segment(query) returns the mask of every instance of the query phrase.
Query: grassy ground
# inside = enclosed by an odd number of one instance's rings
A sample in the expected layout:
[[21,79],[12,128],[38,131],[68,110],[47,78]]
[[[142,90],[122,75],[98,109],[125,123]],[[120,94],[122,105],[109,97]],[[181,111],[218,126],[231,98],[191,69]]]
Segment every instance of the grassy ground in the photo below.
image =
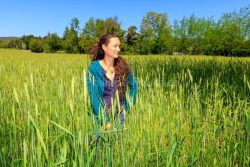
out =
[[113,132],[100,132],[103,139],[100,143],[98,153],[94,141],[94,134],[92,119],[87,113],[91,110],[86,85],[86,72],[90,61],[87,55],[41,54],[35,54],[28,51],[0,49],[0,148],[0,166],[55,166],[59,165],[70,166],[198,166],[248,166],[250,161],[250,78],[250,59],[244,58],[236,58],[193,56],[126,56],[137,78],[139,85],[139,91],[137,103],[126,116],[125,129],[119,130],[117,134]]

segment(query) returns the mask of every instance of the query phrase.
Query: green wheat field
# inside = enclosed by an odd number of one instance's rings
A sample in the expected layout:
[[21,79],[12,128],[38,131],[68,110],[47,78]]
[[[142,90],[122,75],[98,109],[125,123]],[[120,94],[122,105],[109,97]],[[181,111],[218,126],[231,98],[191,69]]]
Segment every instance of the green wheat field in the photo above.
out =
[[89,113],[91,109],[86,84],[87,69],[90,63],[88,55],[52,54],[36,54],[29,51],[0,49],[0,166],[39,166],[129,166],[249,166],[250,162],[250,58],[244,58],[193,56],[141,56],[137,55],[129,56],[124,56],[128,61],[138,81],[139,89],[137,102],[126,115],[125,128],[115,131],[101,131],[101,139],[96,149],[93,122]]

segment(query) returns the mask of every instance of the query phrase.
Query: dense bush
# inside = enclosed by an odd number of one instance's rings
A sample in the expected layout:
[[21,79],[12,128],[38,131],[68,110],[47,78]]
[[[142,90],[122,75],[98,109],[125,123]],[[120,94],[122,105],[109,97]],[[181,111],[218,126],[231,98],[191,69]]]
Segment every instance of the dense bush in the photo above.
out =
[[40,53],[43,52],[43,45],[42,40],[36,39],[31,39],[30,44],[29,42],[29,47],[32,52]]

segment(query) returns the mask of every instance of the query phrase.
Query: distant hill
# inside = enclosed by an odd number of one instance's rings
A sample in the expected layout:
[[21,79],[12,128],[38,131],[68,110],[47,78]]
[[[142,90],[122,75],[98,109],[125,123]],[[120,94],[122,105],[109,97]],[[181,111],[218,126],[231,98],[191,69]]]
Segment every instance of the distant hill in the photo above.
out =
[[0,37],[1,42],[2,41],[6,41],[18,39],[20,37]]

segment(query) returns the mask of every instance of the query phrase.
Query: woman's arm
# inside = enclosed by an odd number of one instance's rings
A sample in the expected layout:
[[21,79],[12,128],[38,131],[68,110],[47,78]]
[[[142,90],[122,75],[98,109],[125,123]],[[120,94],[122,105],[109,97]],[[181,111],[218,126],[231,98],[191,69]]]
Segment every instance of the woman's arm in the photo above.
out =
[[128,76],[129,85],[130,89],[129,94],[131,98],[132,96],[133,102],[134,105],[136,102],[137,95],[138,91],[138,84],[136,79],[134,75],[130,72]]
[[[88,88],[88,92],[90,97],[90,101],[93,111],[94,115],[99,119],[97,120],[102,120],[102,119],[103,117],[106,123],[109,122],[109,118],[106,112],[104,112],[104,105],[105,107],[103,100],[101,99],[102,97],[99,92],[98,89],[97,81],[95,77],[91,71],[90,69],[88,75],[88,80],[87,84]],[[100,121],[102,122],[104,121]]]

